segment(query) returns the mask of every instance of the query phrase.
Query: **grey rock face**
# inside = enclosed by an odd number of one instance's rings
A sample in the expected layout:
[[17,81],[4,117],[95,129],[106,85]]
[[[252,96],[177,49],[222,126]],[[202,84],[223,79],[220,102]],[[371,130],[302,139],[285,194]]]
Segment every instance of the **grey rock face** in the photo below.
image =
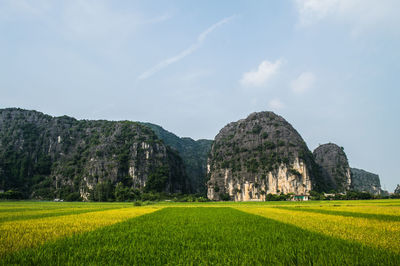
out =
[[167,177],[164,183],[158,184],[164,192],[187,192],[188,185],[181,158],[161,141],[157,137],[152,130],[147,127],[134,122],[124,121],[119,122],[79,120],[65,116],[61,117],[52,117],[38,112],[12,108],[0,110],[0,185],[4,190],[11,189],[17,189],[24,192],[32,197],[50,197],[65,192],[79,192],[84,199],[88,198],[95,185],[100,182],[109,182],[114,185],[118,182],[122,182],[128,186],[140,189],[145,187],[151,174],[162,168]]
[[315,149],[313,153],[316,163],[321,166],[322,171],[322,175],[325,181],[329,187],[339,192],[344,192],[350,189],[351,183],[351,176],[349,164],[345,153],[342,148],[337,145],[332,143],[331,143],[321,145]]
[[368,192],[375,195],[380,195],[384,192],[382,191],[380,182],[379,175],[371,173],[361,169],[351,168],[352,184],[351,183],[352,188],[356,191],[364,192]]
[[253,113],[246,118],[229,124],[223,128],[215,138],[208,163],[208,199],[217,200],[229,198],[239,201],[254,200],[265,200],[265,195],[269,193],[276,194],[283,193],[308,194],[312,187],[312,182],[318,182],[316,174],[316,166],[311,153],[303,140],[296,130],[283,118],[271,112]]

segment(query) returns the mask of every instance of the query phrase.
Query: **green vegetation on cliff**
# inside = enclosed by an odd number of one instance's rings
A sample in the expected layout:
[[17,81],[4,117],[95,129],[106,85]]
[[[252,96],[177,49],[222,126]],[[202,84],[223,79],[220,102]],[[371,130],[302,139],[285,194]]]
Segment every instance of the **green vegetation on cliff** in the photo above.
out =
[[58,117],[52,117],[38,112],[12,108],[0,110],[0,190],[18,193],[19,197],[27,198],[48,199],[59,198],[69,200],[88,199],[102,201],[115,199],[115,186],[120,183],[127,188],[151,192],[181,193],[188,192],[189,186],[182,161],[179,155],[164,144],[154,133],[150,128],[135,122],[123,121],[118,122],[99,120],[100,121],[78,120],[66,116]]
[[317,190],[323,190],[326,186],[320,178],[320,170],[306,144],[298,132],[283,118],[271,112],[260,112],[250,114],[247,118],[230,123],[223,128],[216,137],[209,157],[210,167],[208,186],[208,198],[218,200],[223,195],[229,194],[232,199],[239,200],[266,200],[265,195],[285,193],[306,194],[312,189]]
[[206,172],[207,158],[213,142],[212,140],[201,139],[196,141],[190,138],[181,138],[157,125],[149,123],[141,123],[151,128],[160,139],[167,145],[178,152],[182,159],[191,185],[191,191],[194,193],[200,193],[205,194],[206,190]]

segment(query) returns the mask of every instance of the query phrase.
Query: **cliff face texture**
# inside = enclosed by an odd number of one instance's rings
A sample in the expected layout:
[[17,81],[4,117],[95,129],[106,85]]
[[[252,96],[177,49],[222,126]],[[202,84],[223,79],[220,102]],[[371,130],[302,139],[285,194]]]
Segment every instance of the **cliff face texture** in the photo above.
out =
[[381,187],[380,180],[378,175],[376,174],[371,173],[361,169],[351,168],[352,184],[351,183],[352,188],[356,191],[364,192],[368,192],[375,195],[380,195],[385,192],[381,189]]
[[181,157],[183,161],[190,185],[190,191],[193,193],[206,193],[206,171],[207,159],[213,140],[201,139],[196,141],[190,138],[185,137],[181,138],[157,125],[149,123],[142,123],[151,128],[160,139],[167,145],[178,152]]
[[317,174],[318,170],[311,153],[303,140],[296,130],[283,118],[271,112],[252,113],[245,119],[231,123],[224,127],[215,138],[208,163],[208,198],[212,200],[231,199],[238,201],[257,200],[265,200],[265,194],[293,193],[300,195],[307,195],[314,185],[319,182]]
[[138,194],[142,192],[191,193],[206,193],[210,200],[234,200],[238,201],[265,200],[267,194],[285,194],[308,195],[311,190],[326,192],[333,190],[344,192],[350,189],[381,195],[388,193],[381,189],[379,176],[359,169],[350,169],[346,155],[342,148],[332,143],[321,145],[312,154],[296,130],[283,118],[271,112],[253,113],[246,118],[229,124],[222,129],[213,141],[207,140],[195,141],[189,138],[180,138],[156,125],[148,123],[80,120],[65,116],[53,117],[38,112],[12,108],[0,109],[0,192],[11,190],[22,192],[24,198],[51,199],[58,198],[74,200],[82,198],[86,200],[112,200],[118,190]]
[[330,188],[335,190],[338,192],[345,192],[351,188],[351,174],[349,165],[347,157],[342,148],[337,145],[332,143],[330,143],[321,145],[315,149],[313,153],[316,163],[321,166],[321,170],[323,178]]
[[17,189],[29,197],[38,198],[50,198],[79,191],[81,198],[88,199],[98,183],[114,185],[120,182],[129,187],[168,192],[187,192],[188,184],[182,161],[178,154],[165,145],[148,127],[132,122],[124,121],[118,122],[78,120],[68,117],[53,117],[34,111],[11,108],[0,110],[0,190]]

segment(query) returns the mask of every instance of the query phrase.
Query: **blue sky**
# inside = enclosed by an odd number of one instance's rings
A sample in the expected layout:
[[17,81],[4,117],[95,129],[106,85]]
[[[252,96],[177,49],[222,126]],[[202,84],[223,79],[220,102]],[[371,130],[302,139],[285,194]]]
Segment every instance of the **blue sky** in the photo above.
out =
[[268,1],[133,1],[75,0],[62,1],[40,0],[0,0],[0,107],[18,107],[37,110],[53,115],[68,115],[82,119],[101,119],[147,121],[158,124],[180,136],[213,139],[220,129],[228,123],[245,117],[253,111],[271,110],[285,117],[299,132],[312,150],[322,143],[333,142],[344,147],[352,166],[380,174],[382,185],[391,191],[400,180],[399,104],[400,42],[400,0],[300,0]]

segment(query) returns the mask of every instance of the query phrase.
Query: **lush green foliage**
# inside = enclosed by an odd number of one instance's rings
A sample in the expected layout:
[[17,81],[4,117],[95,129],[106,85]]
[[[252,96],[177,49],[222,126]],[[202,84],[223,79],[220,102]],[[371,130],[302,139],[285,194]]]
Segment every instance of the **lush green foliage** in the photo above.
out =
[[276,194],[278,195],[272,194],[267,194],[266,197],[266,201],[285,201],[291,198],[293,193],[289,193],[291,194]]
[[391,197],[389,198],[396,199],[400,199],[400,193],[394,193],[388,197]]
[[8,190],[8,191],[1,193],[0,194],[0,199],[23,199],[23,197],[24,197],[22,193],[18,191]]
[[149,123],[142,123],[151,128],[160,139],[167,145],[178,152],[184,163],[186,172],[190,181],[191,192],[196,194],[196,192],[205,194],[206,192],[205,182],[206,174],[206,169],[207,157],[210,151],[211,147],[213,141],[204,139],[196,141],[190,138],[181,138],[157,125]]
[[329,191],[329,194],[322,193],[312,190],[314,191],[310,191],[310,195],[312,200],[359,200],[376,199],[380,199],[389,198],[389,196],[375,195],[372,194],[368,192],[352,191],[347,191],[345,194],[341,193],[337,193],[337,192],[333,190]]

